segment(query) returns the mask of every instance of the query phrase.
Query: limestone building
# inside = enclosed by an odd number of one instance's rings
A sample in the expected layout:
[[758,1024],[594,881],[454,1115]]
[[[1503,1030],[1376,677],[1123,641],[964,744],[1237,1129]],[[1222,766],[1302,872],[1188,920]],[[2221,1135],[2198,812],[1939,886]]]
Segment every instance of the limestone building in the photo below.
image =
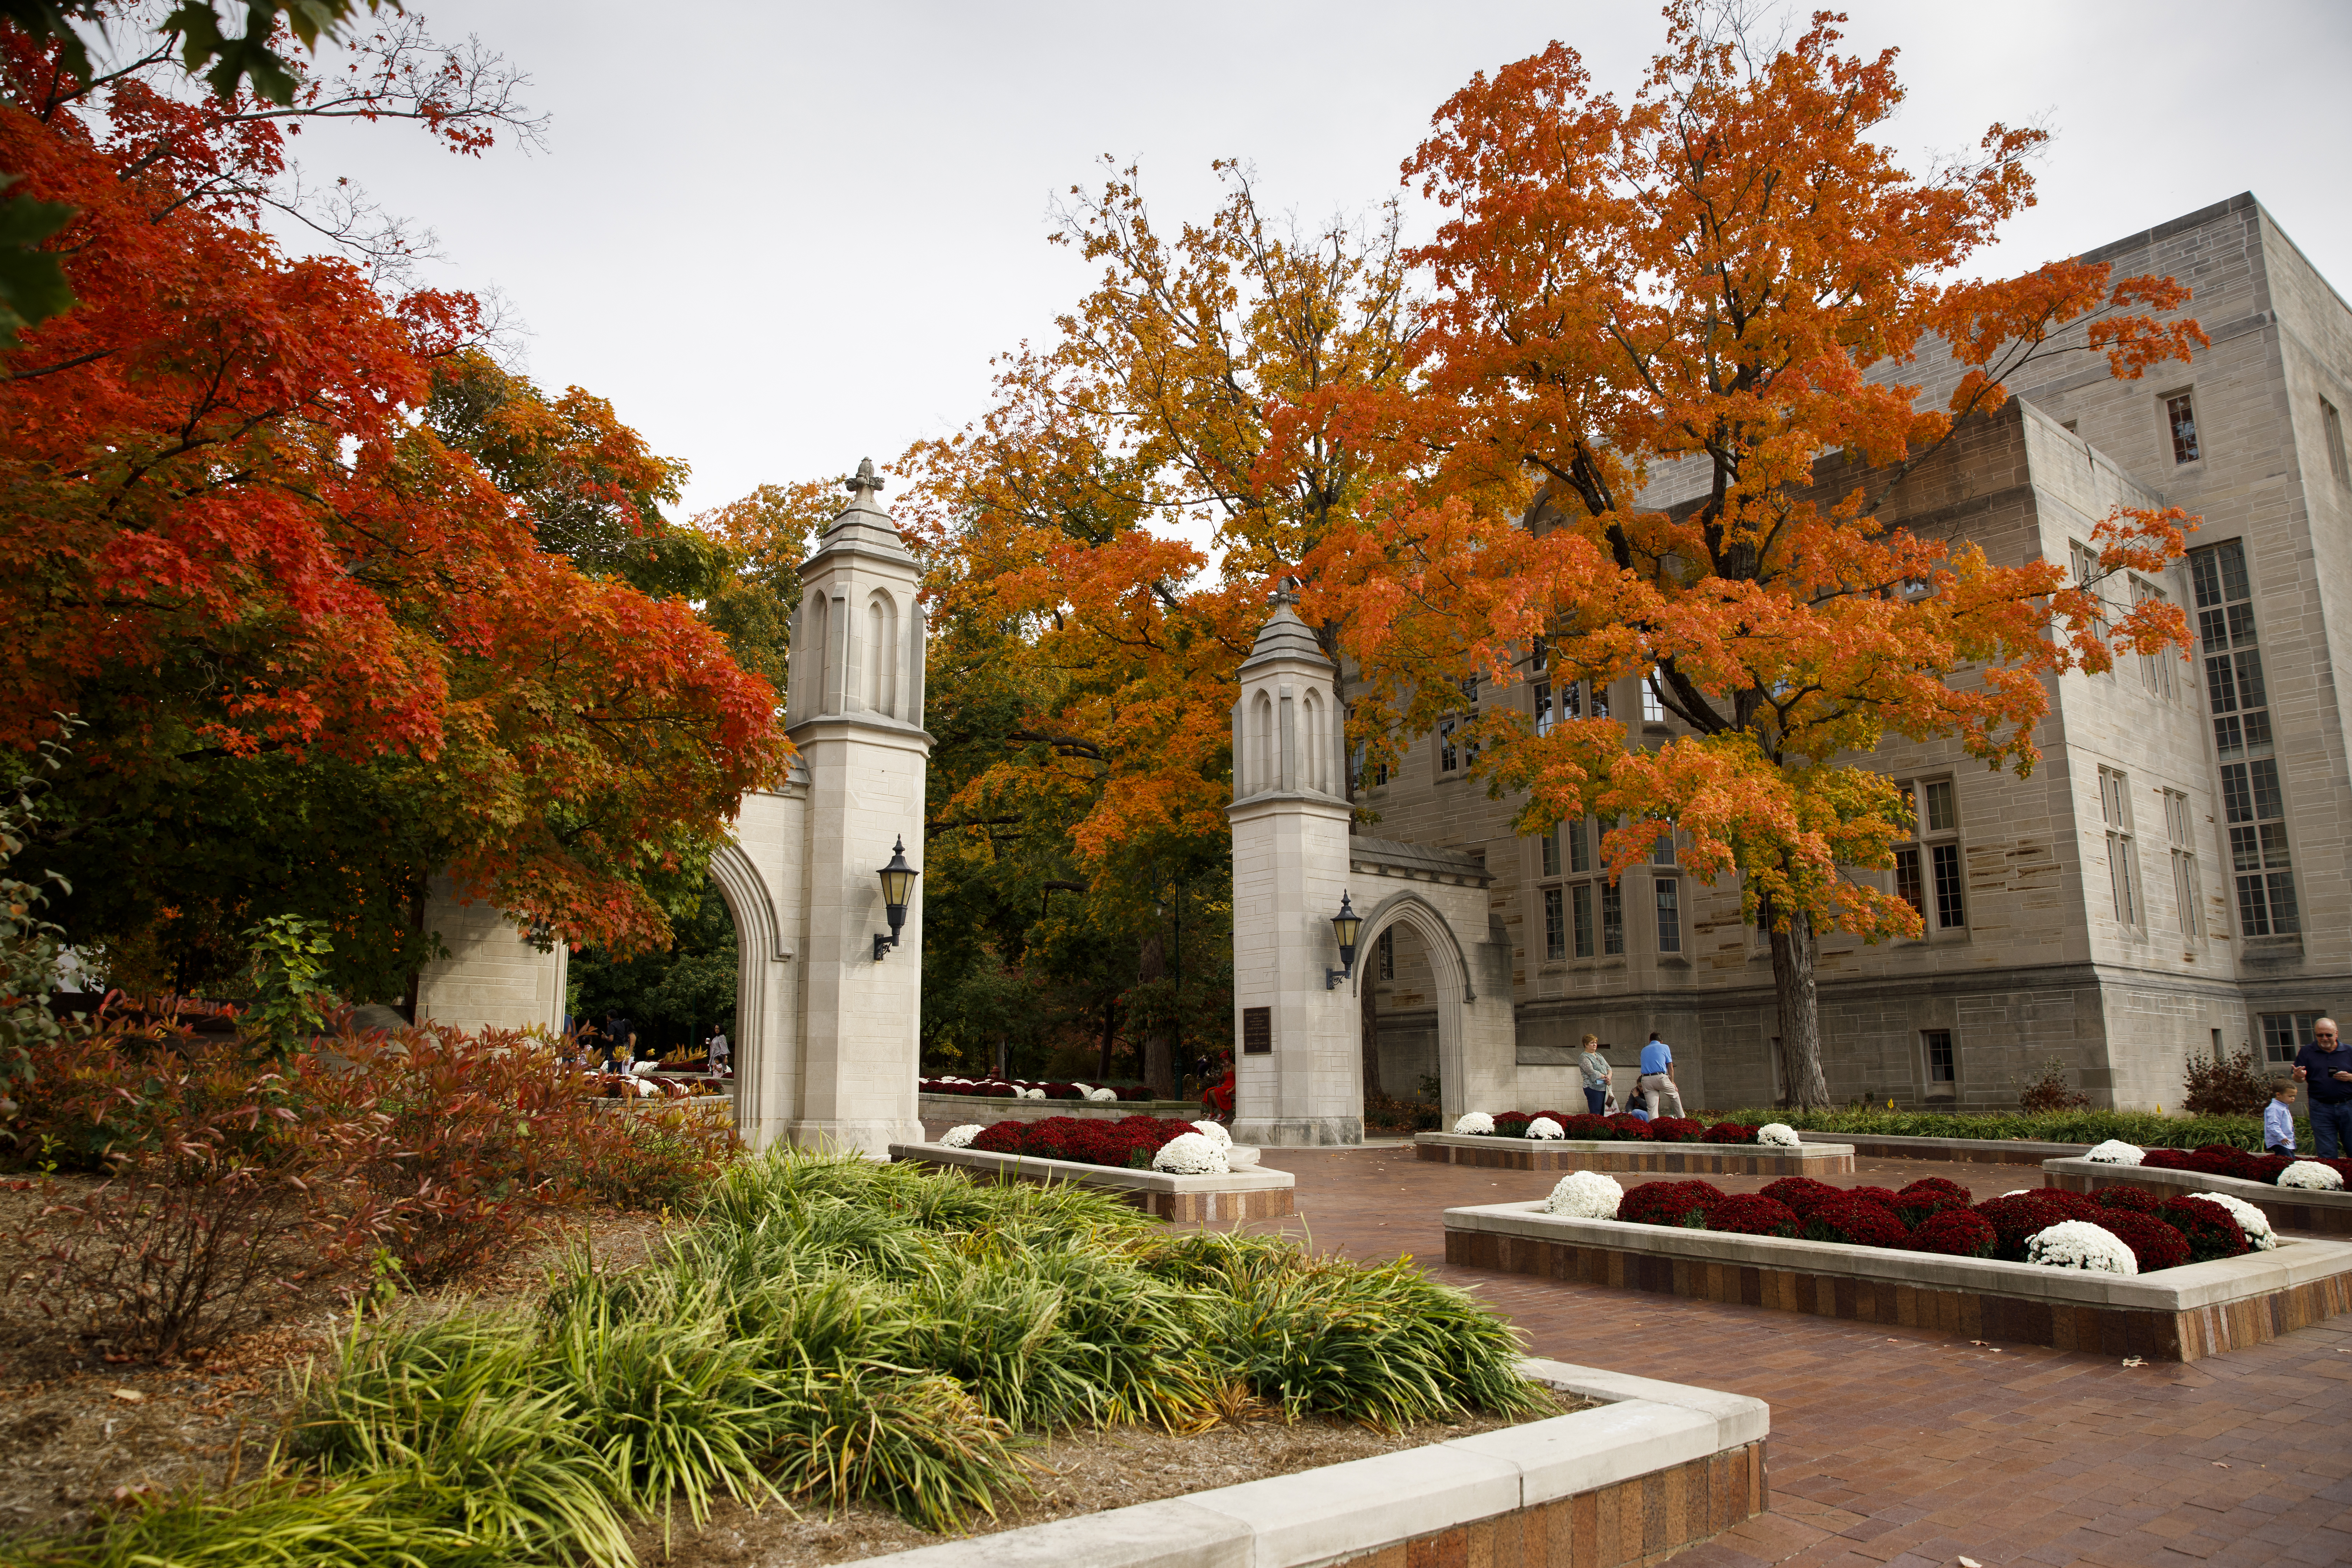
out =
[[[2068,355],[1904,480],[1883,515],[1922,531],[1976,542],[1995,562],[2076,561],[2112,505],[2177,505],[2202,518],[2187,561],[2161,577],[2135,576],[2110,595],[2160,594],[2187,607],[2199,639],[2191,659],[2123,658],[2110,675],[2063,677],[2035,736],[2042,762],[2022,781],[1941,746],[1888,745],[1876,765],[1914,792],[1919,827],[1882,882],[1922,910],[1923,939],[1875,946],[1825,933],[1819,963],[1825,1069],[1833,1097],[1962,1109],[2014,1104],[2020,1083],[2054,1057],[2098,1104],[2177,1105],[2187,1059],[2243,1046],[2281,1063],[2320,1014],[2352,1003],[2351,776],[2347,761],[2347,698],[2334,671],[2352,659],[2352,482],[2343,423],[2352,405],[2352,310],[2250,195],[2241,195],[2089,253],[2121,275],[2168,274],[2188,285],[2210,347],[2133,382],[2114,380],[2102,355]],[[1379,820],[1358,833],[1458,853],[1482,867],[1490,919],[1507,936],[1519,1105],[1578,1108],[1575,1043],[1588,1029],[1614,1045],[1621,1066],[1653,1028],[1675,1044],[1689,1103],[1721,1108],[1775,1100],[1781,1077],[1769,947],[1741,919],[1736,888],[1704,885],[1675,866],[1670,844],[1612,889],[1599,873],[1595,823],[1570,824],[1545,840],[1514,834],[1511,800],[1492,800],[1444,725],[1357,793]],[[1438,982],[1428,943],[1394,926],[1363,954],[1382,1088],[1406,1095],[1438,1071]],[[1593,690],[1530,668],[1522,683],[1484,695],[1537,717],[1608,711],[1653,743],[1676,730],[1636,679]],[[1955,372],[1926,361],[1901,372],[1940,405]],[[1652,504],[1679,503],[1666,480]]]

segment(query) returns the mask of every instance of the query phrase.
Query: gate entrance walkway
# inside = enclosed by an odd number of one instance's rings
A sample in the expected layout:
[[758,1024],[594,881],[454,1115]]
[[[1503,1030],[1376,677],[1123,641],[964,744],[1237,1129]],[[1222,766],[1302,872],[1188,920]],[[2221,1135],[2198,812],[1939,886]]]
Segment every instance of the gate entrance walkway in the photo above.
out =
[[[2198,1363],[2127,1368],[2109,1359],[2026,1346],[1978,1346],[1884,1327],[1451,1268],[1443,1263],[1444,1207],[1542,1197],[1557,1176],[1422,1163],[1402,1148],[1267,1150],[1267,1163],[1297,1173],[1298,1220],[1316,1245],[1370,1261],[1410,1252],[1439,1277],[1476,1289],[1529,1333],[1531,1353],[1753,1394],[1771,1403],[1771,1512],[1675,1559],[1675,1568],[1748,1568],[1775,1563],[1927,1568],[1968,1557],[1981,1564],[2333,1564],[2352,1563],[2352,1313],[2261,1346]],[[2042,1183],[2039,1168],[1866,1160],[1835,1185],[1899,1184],[1925,1174],[1948,1175],[1982,1197]],[[1727,1190],[1754,1190],[1765,1178],[1708,1178]]]

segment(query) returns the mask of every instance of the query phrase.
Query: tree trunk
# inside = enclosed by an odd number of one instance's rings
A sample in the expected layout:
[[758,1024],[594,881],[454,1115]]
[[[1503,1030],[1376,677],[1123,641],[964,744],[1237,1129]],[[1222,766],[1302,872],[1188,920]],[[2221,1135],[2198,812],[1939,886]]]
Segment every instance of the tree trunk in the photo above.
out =
[[[1180,1033],[1172,1009],[1167,1020],[1155,1022],[1146,1031],[1142,1052],[1141,1075],[1156,1099],[1170,1100],[1176,1098],[1174,1069],[1175,1041]],[[1141,984],[1151,984],[1166,977],[1167,963],[1161,939],[1155,933],[1142,947],[1139,975]]]
[[[1380,1072],[1378,1044],[1378,1012],[1375,976],[1367,973],[1359,979],[1361,998],[1360,1017],[1360,1044],[1362,1062],[1362,1089],[1366,1101],[1384,1092]],[[1373,959],[1373,952],[1368,947],[1360,951],[1360,964]]]
[[1788,911],[1785,930],[1777,929],[1778,913],[1768,903],[1759,913],[1768,922],[1783,1051],[1790,1079],[1786,1087],[1793,1105],[1804,1109],[1828,1109],[1831,1103],[1821,1062],[1816,967],[1817,938],[1808,913],[1801,910]]
[[1111,1075],[1111,1061],[1116,1037],[1117,1001],[1107,1001],[1103,1005],[1102,1023],[1097,1085]]

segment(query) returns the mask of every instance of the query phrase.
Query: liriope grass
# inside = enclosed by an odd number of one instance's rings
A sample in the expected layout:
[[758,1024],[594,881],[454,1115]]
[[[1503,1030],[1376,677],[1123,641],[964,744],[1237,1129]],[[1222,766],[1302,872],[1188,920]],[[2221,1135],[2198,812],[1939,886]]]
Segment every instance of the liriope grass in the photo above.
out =
[[[387,1563],[418,1568],[543,1561],[628,1568],[631,1519],[705,1521],[720,1496],[757,1507],[876,1502],[934,1531],[956,1528],[1026,1487],[1022,1446],[1058,1426],[1150,1421],[1191,1429],[1251,1405],[1396,1427],[1462,1411],[1535,1414],[1547,1397],[1516,1375],[1517,1335],[1477,1300],[1400,1263],[1366,1268],[1267,1237],[1173,1232],[1106,1194],[1069,1185],[976,1184],[957,1172],[774,1152],[736,1163],[710,1190],[697,1218],[641,1267],[612,1272],[576,1254],[554,1270],[537,1310],[485,1310],[356,1322],[302,1395],[278,1468],[266,1485],[142,1506],[35,1561],[46,1566]],[[218,1525],[217,1539],[255,1544],[198,1556],[176,1543]]]

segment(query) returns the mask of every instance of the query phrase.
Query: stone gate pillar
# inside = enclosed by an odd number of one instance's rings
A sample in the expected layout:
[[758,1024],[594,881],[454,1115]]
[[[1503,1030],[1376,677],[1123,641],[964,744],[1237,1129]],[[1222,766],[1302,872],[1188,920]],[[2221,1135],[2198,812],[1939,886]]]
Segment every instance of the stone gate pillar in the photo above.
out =
[[1360,1020],[1351,987],[1326,988],[1327,971],[1339,963],[1331,921],[1347,889],[1350,811],[1343,784],[1344,740],[1332,664],[1292,608],[1296,596],[1278,592],[1273,611],[1239,671],[1241,696],[1234,710],[1234,804],[1228,808],[1233,837],[1236,1100],[1233,1131],[1237,1142],[1277,1145],[1360,1143],[1362,1137]]
[[803,595],[791,642],[786,728],[807,772],[801,860],[797,1089],[783,1134],[792,1143],[884,1152],[891,1142],[917,1142],[922,886],[918,879],[898,945],[877,958],[875,936],[889,932],[877,873],[902,840],[916,868],[924,866],[925,778],[931,740],[922,728],[925,626],[917,594],[920,568],[874,498],[882,487],[866,460],[848,485],[853,500],[824,531],[801,571]]

